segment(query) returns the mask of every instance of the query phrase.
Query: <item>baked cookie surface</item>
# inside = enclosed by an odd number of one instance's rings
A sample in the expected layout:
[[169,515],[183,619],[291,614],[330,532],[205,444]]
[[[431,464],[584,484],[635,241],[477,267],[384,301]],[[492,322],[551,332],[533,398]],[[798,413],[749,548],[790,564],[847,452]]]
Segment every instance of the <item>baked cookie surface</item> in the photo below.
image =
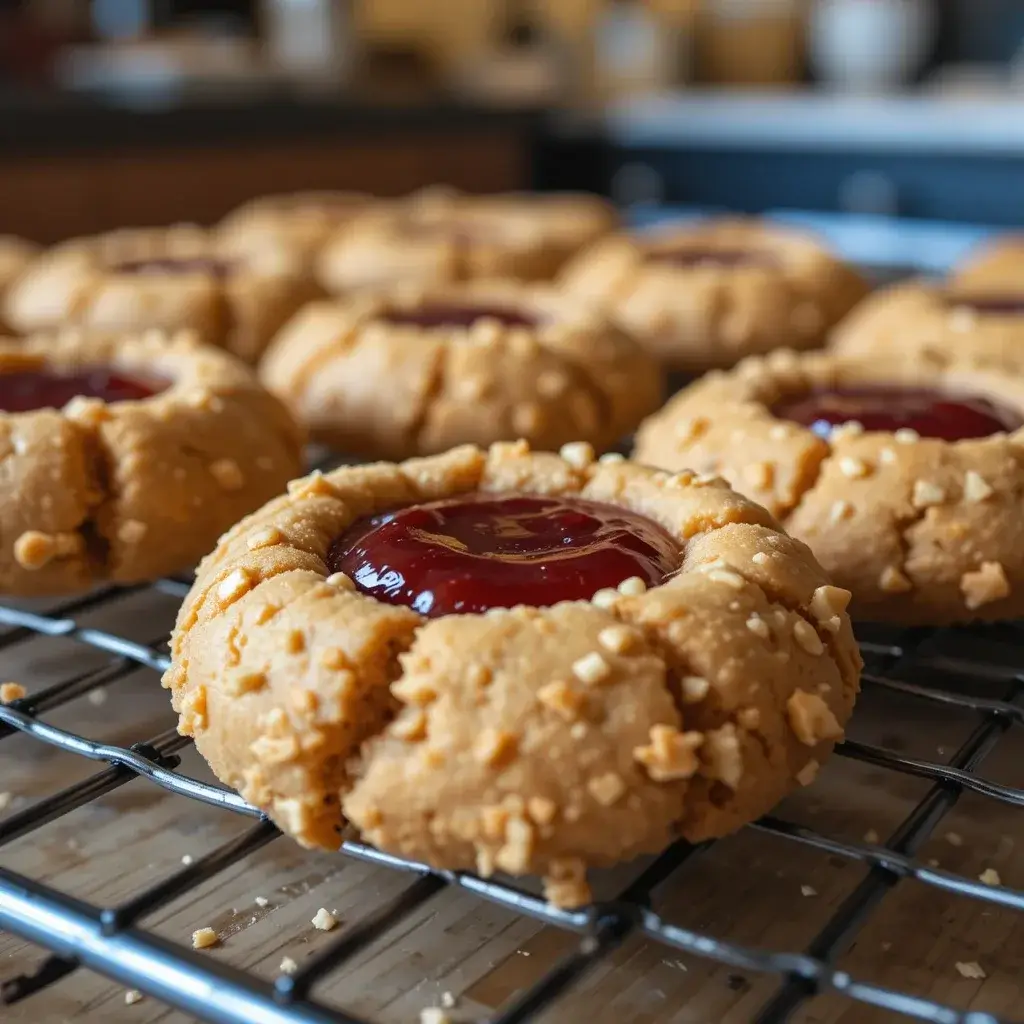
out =
[[216,231],[222,251],[230,256],[243,257],[268,250],[296,262],[304,273],[312,275],[319,250],[336,231],[369,210],[376,201],[365,193],[346,191],[306,191],[302,192],[259,197],[244,204],[226,216],[217,227]]
[[[531,453],[523,443],[467,448],[404,463],[347,467],[294,482],[285,494],[230,530],[201,566],[172,633],[172,665],[164,677],[181,724],[219,776],[304,845],[335,848],[345,819],[382,850],[444,868],[542,875],[549,898],[566,906],[587,902],[586,869],[661,849],[678,834],[695,841],[727,833],[766,811],[797,784],[808,784],[841,734],[858,689],[860,661],[845,608],[850,595],[830,585],[805,546],[787,537],[765,510],[729,490],[723,482],[654,471],[614,457],[595,462],[588,445],[566,445],[561,456]],[[399,585],[378,577],[370,559],[352,576],[336,571],[339,557],[350,557],[352,524],[388,531],[399,509],[421,517],[468,503],[514,502],[494,525],[495,544],[518,544],[524,500],[569,504],[569,522],[610,515],[639,518],[664,538],[658,580],[609,575],[606,586],[579,599],[506,607],[473,614],[417,613],[408,600],[409,573]],[[427,544],[447,558],[466,546],[443,530]],[[458,575],[445,561],[433,581]],[[526,571],[521,550],[508,571]],[[461,533],[475,554],[478,533]],[[405,535],[409,543],[423,540],[423,529]],[[620,556],[629,539],[607,548]],[[498,605],[511,601],[497,586]]]
[[209,550],[223,530],[271,496],[301,469],[301,434],[282,405],[260,387],[252,372],[233,359],[184,337],[170,338],[154,332],[136,336],[43,336],[0,341],[0,442],[6,481],[0,505],[0,590],[9,595],[70,594],[102,581],[129,582],[145,580],[190,567]]
[[508,194],[473,196],[430,189],[405,200],[380,205],[341,230],[322,250],[318,263],[319,282],[331,293],[343,295],[362,287],[377,287],[400,283],[436,284],[495,277],[507,277],[525,280],[549,280],[575,252],[614,228],[618,219],[612,207],[599,197],[581,194]]
[[223,348],[251,363],[257,360],[271,337],[298,308],[320,292],[285,256],[268,249],[251,252],[243,261],[223,251],[214,235],[190,224],[161,229],[128,229],[88,238],[75,239],[45,251],[32,261],[7,292],[4,317],[19,334],[70,327],[114,331],[191,329],[198,333],[204,342]]
[[1024,306],[1024,236],[1011,234],[983,243],[975,249],[953,270],[948,279],[950,288],[954,293],[1017,300]]
[[472,282],[431,288],[412,288],[308,305],[275,339],[261,366],[261,376],[308,427],[313,437],[344,453],[373,457],[396,458],[439,452],[462,443],[483,444],[520,437],[547,449],[580,437],[603,449],[613,444],[658,406],[663,388],[658,365],[620,329],[579,302],[543,286],[509,282]]
[[[16,236],[0,235],[0,307],[9,288],[40,251],[40,247]],[[3,319],[2,307],[0,309],[0,330],[7,330],[8,326]]]
[[924,281],[914,281],[881,290],[863,302],[835,331],[830,342],[830,349],[840,355],[923,357],[939,363],[974,362],[991,366],[1018,369],[1024,367],[1024,288],[1018,296],[1001,288],[982,289],[977,279],[958,285],[954,279],[947,285]]
[[[716,472],[776,514],[791,534],[807,543],[835,582],[853,592],[853,615],[893,623],[937,625],[1021,617],[1024,612],[1024,522],[1018,513],[1024,470],[1024,387],[1012,378],[962,364],[947,365],[879,355],[864,359],[829,354],[780,352],[768,357],[748,360],[728,374],[713,374],[679,394],[638,430],[634,458],[651,465]],[[840,413],[809,425],[788,419],[789,404],[809,400],[812,407],[838,400]],[[858,409],[875,394],[874,414],[861,424]],[[902,404],[916,410],[914,420],[903,420]],[[928,436],[902,422],[917,422]]]
[[828,331],[866,294],[867,286],[856,272],[833,256],[813,238],[794,230],[755,219],[716,219],[639,234],[609,236],[582,253],[566,267],[559,281],[566,290],[609,309],[666,367],[693,372],[730,366],[745,356],[783,347],[812,348],[822,345]]

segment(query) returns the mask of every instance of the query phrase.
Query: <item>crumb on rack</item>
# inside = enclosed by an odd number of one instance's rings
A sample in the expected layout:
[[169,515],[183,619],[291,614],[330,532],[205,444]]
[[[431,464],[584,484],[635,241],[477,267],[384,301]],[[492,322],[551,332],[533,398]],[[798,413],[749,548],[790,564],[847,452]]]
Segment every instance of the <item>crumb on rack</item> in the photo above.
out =
[[266,907],[269,903],[269,899],[260,895],[255,898],[255,902],[260,908]]
[[325,908],[321,907],[316,913],[311,922],[316,929],[323,931],[329,931],[336,927],[338,923],[337,918]]
[[124,995],[124,1001],[126,1005],[133,1005],[143,1000],[144,996],[138,989],[128,989]]
[[979,879],[982,883],[993,886],[1001,886],[1001,877],[996,869],[989,867],[980,874]]
[[450,1016],[441,1007],[425,1007],[420,1012],[420,1024],[452,1024]]
[[297,969],[298,965],[294,959],[286,955],[282,959],[279,968],[280,972],[287,974],[293,974]]
[[89,691],[87,698],[90,704],[96,707],[102,706],[106,701],[108,695],[106,688],[99,687]]
[[204,927],[197,930],[192,933],[192,945],[194,949],[205,949],[217,945],[219,940],[216,931],[209,927]]
[[802,885],[800,889],[802,895],[806,897],[813,897],[818,895],[818,891],[813,887],[809,885]]
[[963,838],[957,832],[946,832],[945,839],[949,844],[955,847],[961,847],[963,844]]
[[984,979],[988,976],[985,971],[977,961],[969,962],[956,962],[955,967],[958,973],[965,978],[979,980]]
[[27,695],[27,691],[23,685],[12,681],[0,683],[0,703],[7,704],[23,698]]

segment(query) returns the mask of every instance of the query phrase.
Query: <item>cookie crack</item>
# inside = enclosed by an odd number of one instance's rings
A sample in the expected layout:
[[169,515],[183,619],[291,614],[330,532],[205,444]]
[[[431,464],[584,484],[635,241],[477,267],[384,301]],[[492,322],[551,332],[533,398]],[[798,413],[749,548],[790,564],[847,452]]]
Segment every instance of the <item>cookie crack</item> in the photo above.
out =
[[[811,476],[805,481],[803,477],[794,485],[799,492],[793,501],[778,514],[778,518],[788,530],[788,522],[812,495],[824,472],[826,466],[836,455],[835,451],[830,445],[827,451],[823,452],[811,469]],[[802,483],[802,488],[798,485]]]
[[406,439],[406,447],[414,447],[418,451],[423,451],[423,435],[431,408],[443,392],[448,369],[447,365],[450,349],[448,342],[443,342],[436,347],[426,387],[421,395],[420,405],[407,430]]

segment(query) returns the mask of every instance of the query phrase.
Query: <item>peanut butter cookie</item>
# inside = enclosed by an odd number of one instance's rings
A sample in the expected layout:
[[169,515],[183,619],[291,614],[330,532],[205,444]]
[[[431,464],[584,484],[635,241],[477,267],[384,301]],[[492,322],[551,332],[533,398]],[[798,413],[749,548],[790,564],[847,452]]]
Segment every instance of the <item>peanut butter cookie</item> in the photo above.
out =
[[196,226],[180,225],[171,228],[127,230],[66,242],[37,256],[13,285],[6,296],[6,320],[20,334],[69,326],[101,330],[192,329],[207,343],[221,347],[250,362],[256,362],[271,337],[295,311],[320,291],[284,256],[268,249],[252,252],[242,260],[222,251],[216,238]]
[[10,595],[70,594],[102,581],[132,582],[191,567],[210,548],[224,529],[275,493],[301,469],[301,436],[284,408],[260,387],[252,372],[234,360],[185,336],[169,338],[156,332],[135,336],[81,336],[70,333],[0,341],[0,456],[3,460],[5,485],[0,510],[0,591]]
[[[3,299],[10,287],[38,253],[39,247],[34,244],[14,236],[0,235],[0,306],[2,306]],[[6,330],[8,326],[4,322],[0,308],[0,330]]]
[[266,196],[252,200],[229,214],[217,228],[221,249],[228,256],[244,259],[253,253],[274,252],[295,263],[308,275],[313,275],[316,256],[331,235],[371,208],[375,200],[364,193],[341,191],[308,191],[298,193]]
[[172,633],[172,665],[164,677],[181,724],[217,773],[304,845],[335,848],[345,819],[382,850],[443,868],[542,875],[550,900],[567,907],[587,902],[586,870],[661,849],[679,834],[696,841],[724,834],[760,815],[798,784],[808,784],[844,729],[858,688],[860,660],[845,610],[850,594],[831,585],[805,546],[787,537],[765,510],[734,493],[722,481],[657,472],[613,456],[597,461],[586,443],[566,445],[560,455],[534,454],[521,441],[393,464],[343,468],[293,483],[286,494],[233,528],[201,566]]
[[315,438],[343,452],[368,457],[396,458],[439,452],[460,443],[482,444],[521,437],[548,449],[580,437],[602,448],[612,444],[658,406],[661,394],[660,372],[654,361],[616,326],[578,302],[537,284],[472,282],[428,289],[412,288],[309,305],[278,335],[260,367],[264,382],[290,405]]
[[821,346],[829,329],[867,293],[865,281],[812,238],[794,230],[756,219],[709,220],[643,234],[612,236],[595,244],[569,264],[560,280],[565,290],[608,308],[658,359],[671,369],[692,372],[731,366],[745,356],[783,347],[806,349]]
[[1024,616],[1024,526],[1019,511],[1024,473],[1024,386],[1015,379],[962,364],[944,366],[895,356],[862,358],[780,352],[766,358],[747,360],[730,373],[711,375],[680,394],[638,430],[634,457],[671,470],[684,466],[719,474],[776,514],[794,536],[807,542],[831,577],[854,594],[853,612],[857,617],[895,623],[938,625]]
[[1024,367],[1024,288],[1017,295],[1000,287],[982,290],[980,280],[971,274],[960,283],[956,277],[948,284],[914,281],[881,290],[861,304],[834,332],[829,348],[841,355],[874,357],[899,353],[904,356],[926,358],[937,363],[973,363],[1017,370]]
[[962,263],[955,267],[949,278],[950,290],[957,294],[1015,300],[1024,311],[1024,235],[1005,235],[984,243],[975,249]]
[[364,286],[377,287],[406,282],[428,285],[491,277],[509,277],[527,280],[549,280],[573,254],[613,228],[618,221],[611,206],[596,196],[577,194],[506,194],[490,196],[469,196],[431,189],[401,202],[382,205],[339,231],[323,250],[318,263],[320,281],[329,292],[342,295]]

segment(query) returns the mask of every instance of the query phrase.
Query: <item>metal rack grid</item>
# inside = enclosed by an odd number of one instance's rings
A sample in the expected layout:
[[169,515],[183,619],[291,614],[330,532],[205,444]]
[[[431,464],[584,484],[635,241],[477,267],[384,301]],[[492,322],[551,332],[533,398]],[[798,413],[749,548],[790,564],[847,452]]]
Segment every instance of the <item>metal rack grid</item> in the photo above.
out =
[[[865,684],[945,706],[977,719],[974,729],[946,764],[908,757],[883,747],[846,741],[836,755],[928,780],[929,791],[885,842],[846,842],[771,815],[748,827],[864,865],[868,872],[802,952],[768,952],[678,926],[653,909],[652,892],[696,851],[683,842],[668,849],[612,899],[578,911],[557,910],[523,889],[461,873],[440,872],[390,857],[356,842],[345,842],[341,854],[409,873],[412,883],[307,961],[297,972],[265,981],[147,932],[139,921],[281,836],[274,826],[234,793],[180,774],[180,751],[192,741],[169,730],[126,747],[96,743],[47,723],[46,713],[140,668],[159,673],[168,663],[164,643],[145,644],[81,624],[82,617],[139,588],[108,588],[40,613],[0,604],[0,653],[34,637],[64,637],[110,656],[105,666],[65,679],[0,708],[0,740],[18,733],[107,766],[89,777],[0,820],[0,848],[139,777],[175,793],[255,820],[251,829],[117,906],[95,906],[0,866],[0,927],[52,951],[36,970],[1,982],[0,1007],[25,1000],[80,968],[89,968],[202,1019],[221,1024],[324,1022],[364,1024],[315,1000],[311,989],[444,888],[455,886],[553,927],[579,934],[578,947],[490,1018],[496,1024],[524,1021],[553,1006],[571,1007],[571,986],[632,934],[740,970],[776,975],[778,987],[753,1018],[757,1022],[783,1021],[814,995],[831,991],[868,1005],[938,1024],[997,1024],[1006,1018],[957,1009],[852,977],[833,965],[886,895],[900,880],[912,878],[936,890],[1024,912],[1024,893],[975,881],[914,861],[915,853],[966,791],[1010,807],[1024,806],[1024,791],[983,778],[977,771],[1005,734],[1024,721],[1024,669],[927,652],[936,631],[917,631],[861,644],[868,664]],[[999,688],[998,698],[970,695],[948,685],[966,677]],[[154,586],[174,596],[184,595],[187,584],[165,579]],[[1024,633],[1008,625],[994,632],[1019,648]],[[980,637],[975,631],[958,633],[958,651]]]

